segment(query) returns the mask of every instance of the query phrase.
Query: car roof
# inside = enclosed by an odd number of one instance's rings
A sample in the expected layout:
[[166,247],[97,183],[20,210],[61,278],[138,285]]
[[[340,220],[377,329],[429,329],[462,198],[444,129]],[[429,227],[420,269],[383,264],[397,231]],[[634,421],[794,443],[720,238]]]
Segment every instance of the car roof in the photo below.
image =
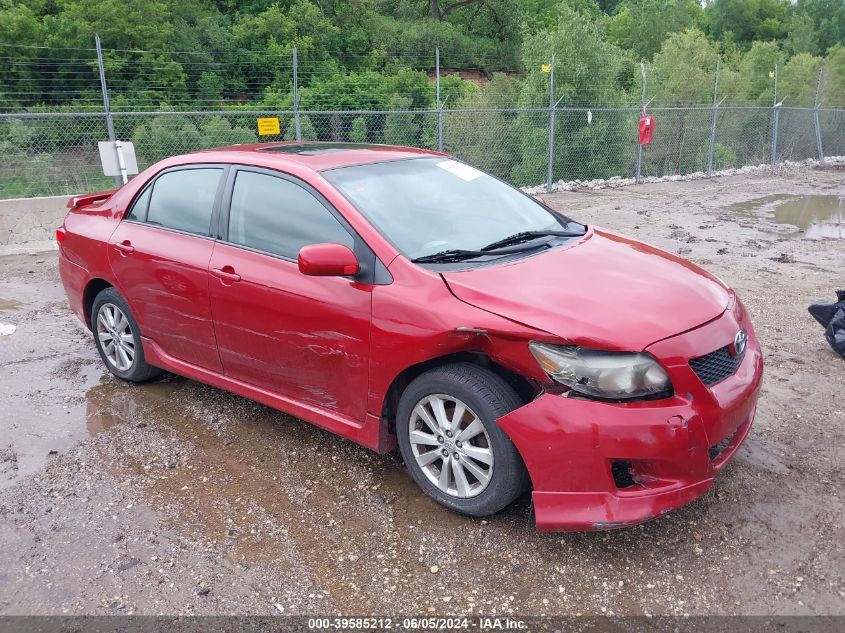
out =
[[336,142],[280,142],[230,146],[205,150],[186,155],[204,161],[209,153],[222,154],[230,154],[233,162],[246,159],[245,154],[250,154],[261,163],[266,163],[269,157],[276,164],[297,164],[318,171],[340,167],[362,164],[434,156],[447,156],[442,153],[418,148],[386,145]]

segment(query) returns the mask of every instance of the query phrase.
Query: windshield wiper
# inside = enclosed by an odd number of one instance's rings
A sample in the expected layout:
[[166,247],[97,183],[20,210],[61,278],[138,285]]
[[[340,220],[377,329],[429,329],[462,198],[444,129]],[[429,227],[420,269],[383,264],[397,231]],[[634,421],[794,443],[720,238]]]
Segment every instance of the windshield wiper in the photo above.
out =
[[446,250],[436,253],[415,258],[410,261],[416,263],[441,263],[458,262],[484,256],[495,256],[527,252],[541,247],[546,248],[548,244],[541,244],[537,245],[531,245],[515,248],[507,248],[491,250],[477,250],[455,249]]
[[536,230],[534,231],[523,231],[491,243],[481,248],[480,251],[490,251],[514,244],[525,242],[538,237],[550,236],[563,237],[581,237],[585,232],[573,232],[549,230]]
[[457,249],[450,249],[428,255],[418,257],[410,260],[415,263],[438,263],[457,262],[489,254],[476,251]]

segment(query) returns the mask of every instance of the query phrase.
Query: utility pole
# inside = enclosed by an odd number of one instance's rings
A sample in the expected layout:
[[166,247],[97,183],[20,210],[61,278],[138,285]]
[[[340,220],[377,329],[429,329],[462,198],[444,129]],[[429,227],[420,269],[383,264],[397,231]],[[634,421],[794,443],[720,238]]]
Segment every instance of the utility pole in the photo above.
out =
[[713,170],[713,163],[715,144],[718,106],[717,102],[720,67],[720,60],[717,60],[716,72],[714,81],[713,100],[711,118],[711,123],[708,150],[707,167],[707,175],[711,177]]
[[549,194],[552,189],[554,154],[554,136],[555,114],[556,104],[554,98],[554,83],[555,57],[553,53],[551,58],[549,78],[549,111],[550,115],[549,126],[548,151],[547,164],[547,181],[546,190]]
[[775,63],[774,72],[773,110],[772,117],[772,129],[771,152],[771,166],[773,170],[777,160],[777,149],[779,118],[779,109],[781,104],[778,101],[778,65]]
[[438,46],[435,51],[436,73],[436,103],[438,111],[437,112],[437,148],[441,153],[443,150],[443,103],[441,103],[440,69],[440,52]]
[[292,49],[292,72],[293,86],[294,108],[295,136],[297,143],[302,141],[299,106],[298,73],[298,50],[295,45]]
[[[641,70],[642,83],[641,96],[641,116],[645,116],[645,102],[647,78],[644,61],[640,63]],[[638,143],[636,165],[636,183],[641,183],[641,171],[643,147],[638,138]]]
[[823,68],[820,68],[818,76],[817,85],[815,96],[813,113],[815,134],[816,134],[817,152],[819,162],[823,163],[825,159],[823,151],[822,140],[820,128],[819,112],[821,88],[822,84]]
[[[113,118],[110,107],[110,100],[105,75],[104,65],[100,38],[98,34],[95,34],[95,42],[98,64],[100,81],[109,140],[114,146],[116,138],[115,134]],[[115,176],[115,185],[119,188],[124,182],[120,176]]]

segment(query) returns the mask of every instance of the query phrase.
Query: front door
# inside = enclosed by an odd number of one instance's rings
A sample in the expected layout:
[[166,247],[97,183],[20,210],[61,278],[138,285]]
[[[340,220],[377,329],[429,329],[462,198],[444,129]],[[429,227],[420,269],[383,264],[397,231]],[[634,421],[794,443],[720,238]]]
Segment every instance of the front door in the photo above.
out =
[[210,262],[210,295],[219,352],[226,375],[303,403],[320,406],[363,422],[366,411],[372,285],[344,277],[308,277],[299,272],[296,260],[300,247],[312,243],[335,242],[353,247],[357,238],[343,219],[307,185],[295,179],[265,171],[240,168],[234,175],[222,229],[224,239],[216,243]]
[[162,173],[137,197],[126,216],[109,239],[109,260],[120,290],[134,313],[144,336],[153,340],[165,353],[178,359],[213,371],[222,372],[210,312],[208,266],[214,246],[211,231],[213,209],[224,168],[207,166],[199,168],[180,168]]

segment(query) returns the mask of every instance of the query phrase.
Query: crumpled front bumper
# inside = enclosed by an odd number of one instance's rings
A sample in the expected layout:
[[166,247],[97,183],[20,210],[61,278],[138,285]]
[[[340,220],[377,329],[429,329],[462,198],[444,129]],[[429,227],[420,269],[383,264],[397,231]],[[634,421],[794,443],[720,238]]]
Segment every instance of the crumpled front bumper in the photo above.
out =
[[[706,493],[718,473],[728,463],[748,435],[754,419],[763,370],[760,346],[740,307],[695,330],[653,344],[647,349],[663,364],[672,379],[675,396],[661,400],[625,403],[607,403],[546,393],[497,421],[521,453],[532,480],[534,506],[538,530],[552,531],[609,529],[644,522],[681,506]],[[689,359],[707,354],[731,342],[740,326],[749,333],[748,347],[736,373],[708,389],[689,366]],[[619,478],[619,470],[625,470],[629,476]]]

